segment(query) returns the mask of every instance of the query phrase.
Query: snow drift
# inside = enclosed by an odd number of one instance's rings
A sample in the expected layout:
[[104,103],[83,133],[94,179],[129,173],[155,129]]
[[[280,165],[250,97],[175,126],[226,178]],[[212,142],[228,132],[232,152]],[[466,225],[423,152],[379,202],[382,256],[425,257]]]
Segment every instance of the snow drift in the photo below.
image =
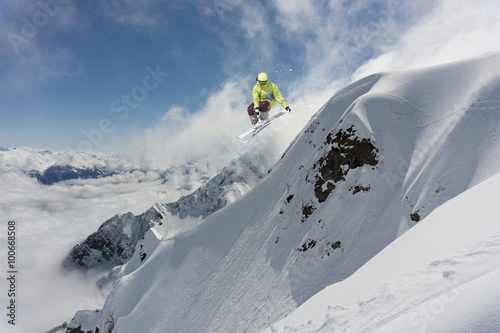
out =
[[[299,136],[294,140],[268,176],[242,198],[208,217],[203,223],[174,237],[160,240],[152,228],[141,245],[153,250],[143,262],[133,259],[134,267],[116,283],[102,310],[96,311],[79,311],[69,326],[69,332],[79,331],[152,332],[259,332],[282,318],[324,288],[347,278],[410,228],[424,221],[439,206],[499,172],[500,96],[500,54],[489,54],[475,59],[428,68],[372,75],[353,83],[333,96],[318,112]],[[136,248],[134,257],[141,254]]]
[[393,242],[347,279],[327,287],[307,301],[296,310],[278,323],[274,324],[262,333],[353,332],[430,332],[437,333],[500,332],[500,226],[497,215],[498,198],[500,194],[500,173],[450,200],[435,210],[423,221]]

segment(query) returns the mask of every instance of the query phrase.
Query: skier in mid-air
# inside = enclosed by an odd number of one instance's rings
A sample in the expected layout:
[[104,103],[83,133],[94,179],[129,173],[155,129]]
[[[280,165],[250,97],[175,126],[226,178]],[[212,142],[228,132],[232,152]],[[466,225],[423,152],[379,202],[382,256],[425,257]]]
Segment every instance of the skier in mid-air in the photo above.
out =
[[247,111],[252,125],[257,127],[259,120],[263,122],[267,121],[269,112],[273,108],[277,101],[281,104],[286,111],[291,112],[291,110],[288,104],[283,97],[277,85],[269,81],[266,73],[259,73],[256,78],[256,83],[252,90],[253,102],[248,107]]

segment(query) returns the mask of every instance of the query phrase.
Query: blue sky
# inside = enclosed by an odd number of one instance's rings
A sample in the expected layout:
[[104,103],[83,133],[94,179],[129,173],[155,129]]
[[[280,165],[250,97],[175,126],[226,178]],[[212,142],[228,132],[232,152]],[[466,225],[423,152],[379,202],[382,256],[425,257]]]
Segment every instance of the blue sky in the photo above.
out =
[[0,2],[0,145],[5,147],[26,146],[59,150],[125,151],[132,146],[139,150],[160,145],[181,147],[185,141],[199,141],[211,145],[223,145],[234,138],[234,132],[249,125],[245,112],[254,78],[258,72],[265,71],[280,88],[295,112],[300,112],[306,104],[317,110],[336,89],[356,78],[377,71],[429,65],[456,60],[500,49],[498,41],[500,6],[495,0],[480,0],[471,5],[467,0],[414,1],[378,0],[326,1],[283,0],[263,1],[223,0],[158,1],[123,0],[97,1],[48,0],[34,1],[19,0]]

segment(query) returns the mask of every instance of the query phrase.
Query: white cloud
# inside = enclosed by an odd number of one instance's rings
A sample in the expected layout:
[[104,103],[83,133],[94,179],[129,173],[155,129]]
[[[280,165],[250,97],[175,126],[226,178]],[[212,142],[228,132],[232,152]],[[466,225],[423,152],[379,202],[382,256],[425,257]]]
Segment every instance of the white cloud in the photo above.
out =
[[284,27],[286,31],[301,34],[305,32],[314,31],[318,27],[319,19],[323,16],[321,3],[319,6],[312,5],[310,1],[296,0],[274,0],[274,6],[278,9],[279,13],[276,18],[279,23]]
[[[130,211],[135,214],[140,214],[157,202],[171,202],[203,185],[194,170],[198,166],[202,175],[211,171],[198,164],[181,169],[172,168],[165,179],[159,172],[151,171],[124,172],[111,177],[91,180],[76,180],[59,183],[49,186],[39,184],[34,178],[30,178],[20,173],[9,171],[0,173],[0,223],[4,229],[0,234],[0,246],[6,249],[6,226],[8,221],[16,221],[18,277],[18,294],[16,300],[19,307],[17,326],[21,332],[37,332],[44,331],[70,320],[77,309],[96,309],[102,307],[106,295],[96,289],[95,280],[100,276],[98,272],[91,272],[85,278],[76,273],[66,273],[61,268],[62,261],[72,247],[93,232],[106,220],[116,214],[122,214]],[[0,323],[0,331],[7,332],[12,328],[3,319]],[[7,292],[0,294],[0,304],[8,304]],[[0,251],[0,262],[7,263],[7,251]],[[5,279],[0,284],[0,288],[6,292]]]
[[151,29],[157,28],[162,24],[164,19],[158,9],[159,1],[123,0],[110,0],[112,1],[99,2],[96,4],[99,8],[98,12],[104,17],[122,25],[128,26],[129,25],[139,30],[144,28]]
[[500,6],[499,1],[489,0],[484,0],[472,2],[465,0],[445,0],[439,2],[432,13],[416,24],[408,31],[402,34],[394,44],[387,47],[386,52],[370,60],[358,69],[354,76],[355,79],[368,75],[374,72],[426,66],[449,62],[480,55],[487,52],[500,50]]
[[179,156],[185,157],[190,155],[203,156],[212,161],[220,161],[220,167],[236,156],[241,148],[235,137],[250,126],[246,110],[248,106],[245,101],[250,103],[251,89],[248,84],[253,79],[245,78],[234,78],[225,83],[222,88],[213,92],[208,98],[204,106],[197,113],[189,113],[181,107],[174,106],[160,117],[157,124],[142,131],[133,131],[127,149],[135,151],[135,156],[139,155],[146,166],[154,168],[160,168],[175,162]]
[[[17,251],[16,260],[18,272],[17,294],[16,299],[18,306],[17,327],[23,332],[31,332],[47,330],[71,318],[75,308],[88,307],[97,307],[102,305],[102,299],[92,283],[77,276],[63,275],[61,269],[61,262],[65,254],[78,241],[82,234],[95,228],[96,222],[109,212],[97,211],[97,207],[93,208],[90,200],[84,208],[81,199],[72,195],[70,189],[59,186],[49,188],[40,185],[34,180],[13,172],[0,173],[0,221],[4,227],[8,221],[15,221],[16,225]],[[0,244],[6,248],[6,233],[2,232],[0,238]],[[6,251],[0,251],[0,260],[6,263]],[[2,293],[0,300],[2,304],[7,304],[7,295]],[[6,321],[1,321],[3,331],[9,331],[6,326]],[[5,290],[3,282],[1,287]]]
[[[277,51],[276,38],[279,37],[273,29],[273,21],[271,23],[270,8],[257,2],[245,2],[243,3],[237,3],[231,8],[236,8],[236,17],[224,16],[223,24],[227,24],[232,28],[227,31],[231,34],[225,40],[229,47],[227,50],[232,54],[226,58],[232,62],[236,59],[240,59],[242,55],[242,46],[245,50],[243,55],[245,60],[252,59],[256,59],[258,63],[266,63],[272,61]],[[235,36],[237,36],[237,43],[233,45]],[[231,31],[237,31],[240,32],[236,35]],[[242,42],[241,37],[243,37],[243,44]]]
[[282,31],[279,36],[291,45],[296,45],[295,57],[301,60],[306,70],[306,77],[301,79],[311,88],[318,89],[352,73],[363,61],[379,53],[384,46],[391,45],[404,30],[411,26],[410,11],[416,15],[421,14],[428,1],[419,2],[420,5],[402,3],[394,1],[366,1],[362,0],[346,2],[332,1],[312,4],[307,1],[289,1],[275,0],[274,4],[278,12],[276,21]]

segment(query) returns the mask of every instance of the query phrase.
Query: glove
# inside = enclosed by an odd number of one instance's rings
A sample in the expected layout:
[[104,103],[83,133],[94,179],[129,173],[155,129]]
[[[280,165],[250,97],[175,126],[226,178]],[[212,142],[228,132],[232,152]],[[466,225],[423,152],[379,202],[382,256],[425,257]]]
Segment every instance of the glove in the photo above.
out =
[[255,107],[254,112],[256,116],[259,116],[260,114],[260,107]]
[[290,107],[288,106],[284,109],[290,113],[291,111]]

